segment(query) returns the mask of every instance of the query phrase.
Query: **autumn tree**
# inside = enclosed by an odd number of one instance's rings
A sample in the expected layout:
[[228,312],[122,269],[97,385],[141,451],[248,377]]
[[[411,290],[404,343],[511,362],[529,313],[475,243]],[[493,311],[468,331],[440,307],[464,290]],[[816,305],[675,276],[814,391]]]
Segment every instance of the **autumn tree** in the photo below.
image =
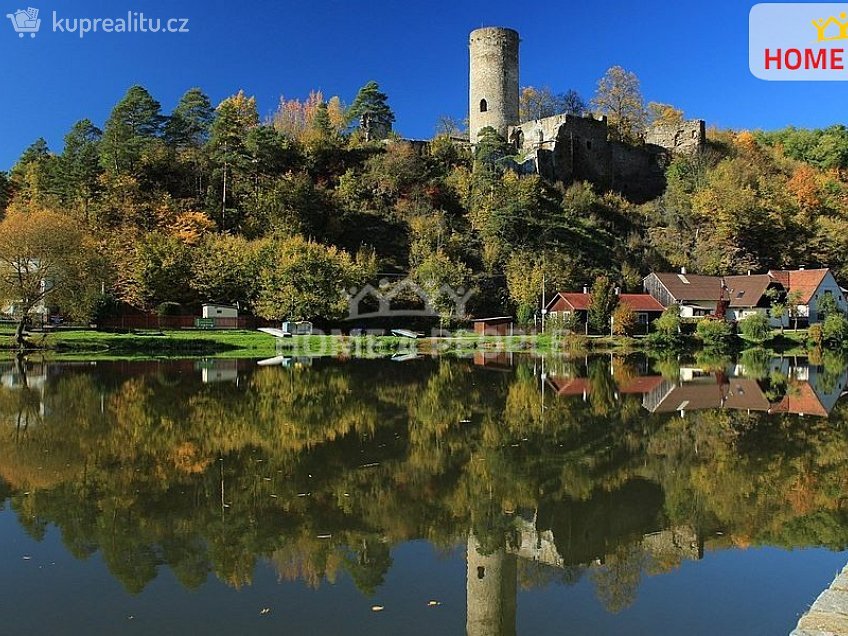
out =
[[50,150],[47,143],[43,138],[39,138],[24,151],[18,161],[12,168],[10,174],[11,185],[16,195],[16,199],[21,201],[25,204],[47,205],[55,202],[58,194],[57,179],[57,158]]
[[277,109],[272,118],[274,128],[281,133],[294,140],[303,141],[316,127],[314,121],[323,105],[324,113],[321,117],[326,120],[319,124],[329,131],[338,132],[344,127],[344,114],[338,97],[331,98],[330,102],[325,101],[323,93],[319,91],[311,91],[305,100],[281,98]]
[[595,95],[591,103],[592,107],[600,114],[607,116],[611,135],[615,139],[632,143],[639,141],[645,129],[647,116],[638,78],[635,74],[619,66],[612,66],[599,81]]
[[648,121],[653,124],[663,124],[670,125],[682,123],[684,117],[683,111],[671,105],[657,102],[650,102],[647,106],[647,111]]
[[610,325],[610,319],[614,310],[618,304],[619,298],[614,285],[610,279],[606,276],[598,276],[595,280],[590,291],[590,302],[588,312],[588,323],[591,328],[599,333],[604,333],[608,332]]
[[629,304],[625,303],[618,303],[611,315],[612,325],[612,334],[622,336],[631,336],[635,333],[638,326],[638,318],[635,312]]
[[457,315],[457,297],[462,297],[467,290],[472,276],[470,269],[461,261],[457,258],[451,258],[441,249],[437,249],[422,260],[411,273],[412,277],[427,295],[432,306],[438,311],[442,324],[457,319],[464,319],[465,315]]
[[526,324],[532,319],[534,312],[538,307],[538,302],[542,294],[544,275],[543,263],[535,254],[528,252],[514,252],[506,262],[504,269],[510,299],[514,302],[517,308],[516,313],[517,321],[522,324]]
[[347,307],[347,292],[353,285],[361,285],[365,275],[348,253],[307,240],[299,236],[272,240],[261,253],[256,308],[257,314],[268,319],[278,319],[303,320],[318,317],[336,319],[343,316]]
[[537,88],[530,86],[522,88],[519,98],[519,118],[520,122],[543,118],[564,113],[575,114],[581,114],[585,109],[585,103],[576,91],[571,90],[563,94],[556,94],[548,87]]
[[[79,225],[68,216],[37,208],[27,212],[14,212],[7,215],[0,224],[0,298],[6,306],[11,306],[18,319],[14,342],[22,349],[27,346],[24,330],[32,314],[37,311],[45,311],[48,305],[59,305],[69,317],[86,318],[91,307],[97,286],[96,263],[95,253]],[[101,269],[100,276],[106,275]]]

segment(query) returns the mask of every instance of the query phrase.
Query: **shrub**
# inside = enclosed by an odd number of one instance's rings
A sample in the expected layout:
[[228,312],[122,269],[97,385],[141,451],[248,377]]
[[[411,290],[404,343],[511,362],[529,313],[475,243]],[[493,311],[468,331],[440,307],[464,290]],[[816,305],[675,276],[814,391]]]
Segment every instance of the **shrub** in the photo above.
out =
[[633,334],[638,326],[638,319],[636,314],[630,306],[620,302],[612,312],[612,329],[614,335],[623,336],[629,336]]
[[705,346],[713,347],[726,345],[733,333],[730,324],[721,319],[709,318],[704,318],[698,324],[696,330],[698,336],[702,341]]
[[822,339],[827,343],[838,347],[842,347],[848,345],[848,321],[842,313],[830,313],[821,325]]
[[811,347],[816,348],[820,348],[823,342],[823,332],[821,324],[814,324],[809,327],[808,334],[808,343]]
[[755,313],[748,316],[739,322],[739,328],[742,334],[747,338],[755,342],[761,343],[769,339],[771,332],[768,318],[763,313]]
[[653,326],[656,333],[666,336],[677,336],[680,330],[680,324],[679,307],[676,305],[672,305],[665,309],[665,310],[659,318],[654,321]]

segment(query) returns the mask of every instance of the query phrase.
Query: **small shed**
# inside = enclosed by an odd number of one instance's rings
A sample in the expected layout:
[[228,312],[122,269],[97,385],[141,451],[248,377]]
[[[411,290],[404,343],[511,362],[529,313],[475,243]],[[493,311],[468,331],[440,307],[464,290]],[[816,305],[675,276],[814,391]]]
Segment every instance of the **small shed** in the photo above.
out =
[[481,318],[473,320],[475,334],[480,335],[509,336],[513,335],[514,325],[514,319],[510,316],[502,316],[500,317],[495,317]]
[[238,318],[238,308],[234,306],[215,304],[204,304],[202,307],[202,318]]

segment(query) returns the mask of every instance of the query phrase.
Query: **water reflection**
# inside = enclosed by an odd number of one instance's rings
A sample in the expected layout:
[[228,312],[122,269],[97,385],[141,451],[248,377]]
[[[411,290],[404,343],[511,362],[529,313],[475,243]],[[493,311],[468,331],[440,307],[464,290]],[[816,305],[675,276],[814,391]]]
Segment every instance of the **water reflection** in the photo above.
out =
[[377,593],[392,565],[392,545],[420,538],[444,549],[467,546],[467,633],[514,634],[517,589],[552,584],[570,585],[588,576],[608,611],[619,611],[633,602],[643,577],[670,571],[710,550],[752,545],[847,547],[848,527],[843,497],[848,481],[844,362],[837,360],[778,359],[755,352],[739,360],[653,360],[635,357],[551,359],[479,354],[473,359],[339,360],[195,360],[164,362],[8,363],[0,372],[0,477],[4,483],[0,492],[31,537],[42,537],[49,523],[59,527],[67,549],[80,559],[98,553],[129,592],[140,592],[167,565],[186,588],[198,588],[211,574],[235,587],[250,585],[258,559],[270,560],[282,580],[300,580],[316,587],[346,573],[365,596]]

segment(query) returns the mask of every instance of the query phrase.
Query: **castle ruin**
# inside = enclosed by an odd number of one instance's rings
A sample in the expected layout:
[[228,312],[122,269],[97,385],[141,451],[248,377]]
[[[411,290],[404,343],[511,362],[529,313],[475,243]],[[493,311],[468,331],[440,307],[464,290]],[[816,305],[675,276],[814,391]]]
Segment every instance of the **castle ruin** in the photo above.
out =
[[674,154],[698,152],[705,144],[705,125],[703,120],[690,120],[677,123],[654,123],[646,132],[643,145],[632,145],[610,139],[606,117],[598,119],[589,114],[564,114],[523,122],[519,121],[519,35],[515,30],[501,27],[487,27],[472,31],[469,40],[470,74],[469,101],[469,136],[473,146],[481,129],[490,126],[511,143],[520,158],[519,171],[526,173],[537,173],[548,179],[570,184],[576,181],[588,181],[601,190],[613,190],[636,202],[646,201],[660,195],[665,189],[665,169]]

